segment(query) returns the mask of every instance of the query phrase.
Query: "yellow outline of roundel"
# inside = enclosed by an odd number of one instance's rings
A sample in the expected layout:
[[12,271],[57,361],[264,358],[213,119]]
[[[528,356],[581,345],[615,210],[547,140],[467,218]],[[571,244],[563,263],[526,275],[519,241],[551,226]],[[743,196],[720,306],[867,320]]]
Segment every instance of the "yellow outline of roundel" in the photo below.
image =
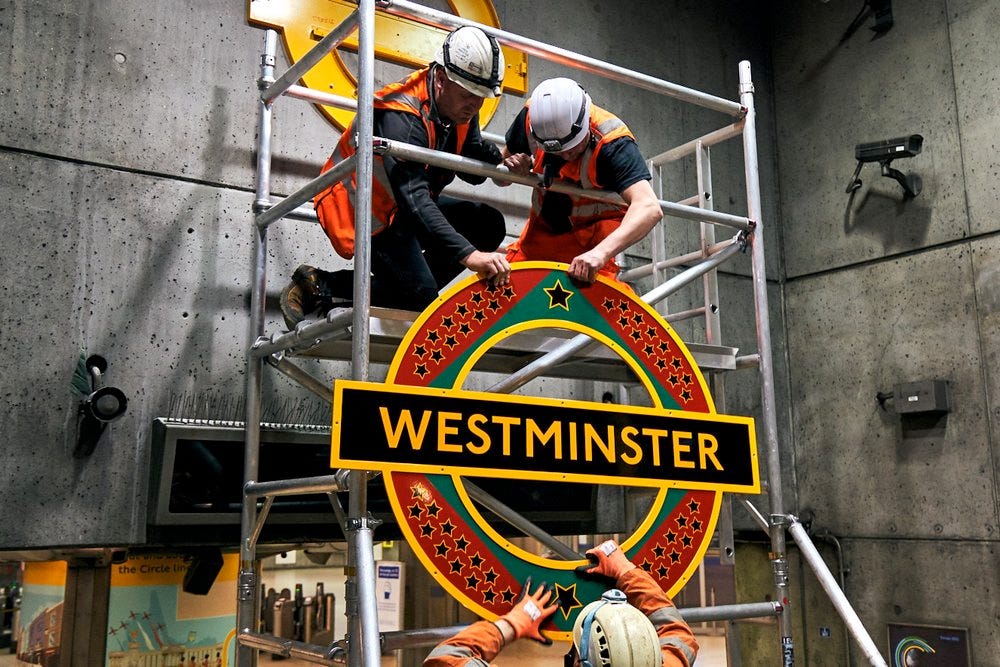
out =
[[[248,22],[255,26],[275,29],[282,34],[286,54],[291,62],[297,61],[357,8],[357,3],[346,0],[248,0]],[[376,58],[413,68],[423,67],[435,57],[447,31],[410,20],[376,11],[375,42]],[[336,50],[303,76],[302,83],[311,89],[357,99],[357,79]],[[503,87],[506,92],[512,92],[523,96],[527,90],[527,58],[526,53],[503,45],[506,68]],[[499,27],[499,20],[491,0],[449,0],[449,6],[456,15],[487,26]],[[355,116],[353,111],[317,104],[322,113],[342,132]],[[486,99],[480,113],[480,125],[485,128],[496,112],[500,98]],[[348,50],[357,51],[357,33],[356,29],[340,47]]]
[[[654,407],[663,408],[663,404],[654,388],[655,380],[626,351],[602,334],[578,322],[539,318],[519,322],[475,343],[476,349],[459,370],[452,385],[452,389],[460,390],[480,358],[502,338],[525,330],[557,327],[589,335],[613,350],[632,370],[648,392]],[[586,561],[566,561],[549,559],[532,554],[515,545],[499,534],[481,514],[465,488],[461,475],[451,474],[456,491],[469,516],[495,545],[521,561],[552,570],[570,570]],[[401,342],[388,370],[385,384],[395,385],[399,370],[411,341],[423,328],[423,323],[436,314],[437,310],[453,296],[480,280],[477,276],[471,276],[453,285],[419,316]],[[482,617],[492,619],[497,615],[472,600],[464,593],[453,586],[417,544],[419,540],[411,534],[405,522],[401,522],[401,527],[415,554],[435,580],[457,600]],[[667,594],[673,596],[686,584],[703,561],[716,527],[721,507],[722,492],[715,490],[712,512],[697,551],[685,570],[674,582]],[[659,488],[647,514],[631,534],[622,541],[622,549],[629,551],[647,535],[663,506],[670,488],[664,486]],[[709,414],[717,414],[713,398],[700,368],[692,362],[692,367],[705,398]],[[513,269],[566,269],[566,265],[550,262],[532,261],[515,264]],[[402,506],[391,480],[393,473],[385,472],[386,488],[394,511],[399,517]],[[633,294],[623,292],[632,302],[658,317],[655,311]],[[674,334],[673,339],[686,359],[694,359],[681,339]],[[567,632],[545,631],[552,639],[569,640],[572,634]],[[600,282],[615,285],[614,281],[598,276]]]

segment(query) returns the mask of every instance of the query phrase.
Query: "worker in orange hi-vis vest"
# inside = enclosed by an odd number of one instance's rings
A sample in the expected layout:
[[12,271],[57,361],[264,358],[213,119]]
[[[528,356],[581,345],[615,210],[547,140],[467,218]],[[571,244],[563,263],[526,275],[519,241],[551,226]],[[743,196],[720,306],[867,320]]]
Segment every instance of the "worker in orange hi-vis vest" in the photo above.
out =
[[[371,296],[372,305],[421,311],[437,297],[439,290],[466,268],[501,286],[508,283],[510,267],[503,253],[497,251],[506,234],[503,213],[491,206],[441,194],[457,174],[452,170],[385,155],[375,156],[372,187]],[[506,63],[497,40],[477,27],[465,26],[450,32],[433,62],[403,80],[384,87],[374,95],[374,136],[458,155],[524,172],[531,158],[527,154],[502,156],[500,150],[481,136],[478,115],[485,98],[499,97]],[[324,313],[338,300],[352,298],[353,271],[328,272],[303,264],[294,272],[292,283],[281,292],[281,308],[289,329],[318,309]],[[352,259],[355,245],[354,210],[356,174],[316,195],[314,205],[321,224],[337,254]],[[323,172],[355,154],[355,127],[352,122],[323,168]],[[476,185],[485,181],[484,177],[458,173],[460,179]]]
[[[581,576],[596,576],[612,582],[617,588],[606,591],[601,599],[586,606],[580,611],[574,624],[572,647],[563,660],[566,667],[692,667],[699,647],[691,630],[669,598],[649,574],[628,560],[616,542],[609,540],[587,552],[589,564],[578,569]],[[547,645],[552,642],[541,633],[541,627],[559,608],[553,597],[554,592],[541,585],[532,594],[530,578],[513,609],[493,622],[478,621],[437,646],[423,662],[424,667],[488,667],[505,646],[519,638],[529,638]]]
[[[541,176],[541,187],[534,190],[528,219],[518,240],[507,249],[507,261],[546,260],[568,263],[571,278],[586,283],[593,282],[598,274],[616,278],[619,270],[615,257],[648,234],[662,218],[660,203],[651,186],[649,170],[632,133],[621,119],[591,102],[591,98],[577,82],[567,78],[554,78],[542,82],[533,91],[528,102],[510,126],[506,135],[505,156],[526,153],[534,157],[529,169]],[[547,189],[556,182],[586,189],[611,191],[620,195],[623,202],[606,202]]]

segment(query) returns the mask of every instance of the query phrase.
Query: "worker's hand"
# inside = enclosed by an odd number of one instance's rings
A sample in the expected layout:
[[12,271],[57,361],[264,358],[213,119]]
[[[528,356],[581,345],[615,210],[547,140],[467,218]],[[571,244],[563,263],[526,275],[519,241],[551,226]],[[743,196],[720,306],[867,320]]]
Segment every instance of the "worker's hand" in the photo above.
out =
[[574,280],[587,283],[591,283],[595,281],[599,270],[604,267],[609,258],[595,249],[593,249],[574,257],[570,264],[569,271],[570,277]]
[[546,587],[545,583],[540,584],[537,590],[532,595],[531,588],[532,581],[530,576],[526,581],[522,590],[520,599],[511,610],[502,616],[498,620],[507,622],[513,630],[515,639],[524,638],[529,638],[546,645],[551,645],[553,641],[540,633],[540,626],[554,614],[559,607],[557,599],[553,600],[554,591]]
[[521,175],[525,175],[530,172],[533,164],[533,159],[531,155],[524,153],[505,156],[501,164],[509,169],[513,173]]
[[619,577],[637,567],[627,558],[622,550],[614,540],[607,540],[598,546],[587,551],[588,564],[576,569],[579,574],[603,576],[617,582]]
[[476,250],[462,260],[462,264],[467,268],[483,277],[493,287],[507,285],[509,281],[511,268],[504,254],[497,252],[484,252]]

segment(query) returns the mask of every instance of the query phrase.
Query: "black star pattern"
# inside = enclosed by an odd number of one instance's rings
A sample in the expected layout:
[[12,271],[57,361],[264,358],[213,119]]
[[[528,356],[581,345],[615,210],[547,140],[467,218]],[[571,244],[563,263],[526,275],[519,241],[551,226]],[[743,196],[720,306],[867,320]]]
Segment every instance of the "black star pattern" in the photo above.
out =
[[690,526],[691,530],[695,532],[699,532],[701,529],[701,522],[696,519],[691,521]]
[[635,325],[640,325],[643,323],[644,319],[643,315],[641,313],[637,313],[632,316],[632,320]]
[[624,316],[621,316],[618,320],[619,325],[624,329],[628,327],[628,318]]
[[464,566],[463,562],[458,557],[456,559],[450,562],[450,571],[453,573],[460,573]]
[[426,347],[422,345],[418,345],[414,347],[413,353],[416,357],[421,358],[427,354]]
[[454,349],[458,344],[456,339],[454,335],[448,335],[445,339],[444,344],[450,348],[450,349]]
[[682,365],[682,363],[680,359],[676,357],[672,359],[671,364],[675,369],[680,369]]
[[484,602],[489,603],[493,603],[496,597],[497,593],[491,588],[483,592]]
[[483,565],[484,560],[478,552],[470,558],[470,565],[474,568],[479,568]]
[[471,331],[471,329],[468,324],[464,322],[460,325],[459,329],[459,333],[464,335],[468,335]]
[[492,567],[489,571],[483,573],[484,578],[485,582],[491,584],[495,583],[499,575]]
[[692,376],[689,374],[684,374],[682,378],[682,381],[686,384],[690,384],[692,381]]
[[443,541],[435,546],[435,550],[436,556],[443,558],[447,557],[449,549],[446,543]]
[[504,591],[500,593],[501,596],[505,603],[509,603],[513,601],[516,597],[515,592],[508,586]]
[[628,301],[622,300],[620,300],[618,306],[619,310],[623,312],[628,312],[630,309],[630,305]]
[[654,352],[654,349],[652,345],[647,344],[644,348],[644,353],[648,356],[652,356]]
[[462,536],[461,536],[455,540],[455,548],[460,551],[465,551],[469,545],[468,540]]
[[576,585],[575,583],[566,588],[557,583],[555,586],[559,607],[563,614],[563,618],[568,618],[572,610],[583,606],[576,596]]
[[557,279],[555,285],[551,287],[543,289],[549,297],[549,308],[561,307],[568,311],[569,309],[569,299],[574,293],[565,289],[561,284],[561,281]]
[[487,307],[494,312],[498,312],[501,308],[499,301],[495,299],[491,299]]
[[610,298],[605,298],[602,305],[605,310],[610,312],[614,307],[614,303]]
[[447,331],[454,327],[454,322],[452,316],[445,316],[442,320],[442,325]]
[[669,572],[669,568],[663,565],[662,565],[657,568],[657,573],[661,579],[665,579]]
[[685,548],[690,548],[692,543],[692,538],[690,535],[686,535],[681,538],[681,541]]
[[467,587],[473,589],[473,590],[477,589],[480,583],[480,579],[474,574],[467,577],[466,582]]
[[422,509],[419,504],[414,504],[408,508],[409,510],[409,516],[413,518],[417,518],[421,517]]
[[[676,374],[671,374],[668,379],[668,381],[672,386],[676,386],[680,381]],[[663,362],[661,359],[658,363],[658,365]]]
[[693,514],[698,511],[700,507],[699,503],[693,499],[686,505]]
[[418,364],[415,369],[415,372],[418,376],[423,377],[429,373],[426,364]]
[[481,292],[476,292],[471,295],[471,299],[473,303],[478,305],[482,302],[484,298]]
[[679,527],[682,528],[686,526],[688,521],[686,517],[682,516],[677,516],[676,521]]
[[438,349],[434,349],[431,353],[431,360],[438,363],[442,361],[443,357],[443,353]]
[[641,339],[642,335],[640,331],[636,329],[637,330],[633,330],[630,336],[633,340],[637,342]]
[[430,522],[420,525],[421,535],[429,538],[433,533],[434,529]]
[[672,531],[668,531],[668,532],[665,536],[668,544],[671,544],[675,542],[676,538],[676,534]]
[[436,517],[440,511],[441,508],[436,504],[433,500],[426,508],[427,513],[431,516]]
[[652,549],[654,557],[658,559],[663,558],[665,551],[664,547],[662,545],[658,545]]
[[657,331],[656,331],[655,327],[651,326],[649,326],[646,332],[648,337],[652,339],[656,338]]
[[686,389],[681,392],[681,397],[685,402],[691,400],[692,396],[690,390]]
[[503,292],[503,296],[508,299],[514,299],[515,293],[512,287],[509,285],[504,288]]
[[454,530],[454,525],[448,519],[445,522],[441,524],[440,529],[443,534],[451,535]]
[[456,314],[461,315],[459,316],[464,316],[468,314],[468,307],[464,304],[458,304],[456,308]]
[[652,572],[653,563],[645,559],[639,564],[639,567],[647,572]]
[[670,559],[672,563],[679,563],[680,561],[681,554],[675,551],[672,551],[669,555]]
[[427,333],[427,340],[431,343],[436,343],[440,341],[440,336],[436,330],[432,330]]
[[663,353],[667,352],[669,349],[669,344],[665,341],[661,341],[658,345],[658,349]]
[[477,311],[473,314],[473,318],[478,321],[481,322],[486,319],[486,314],[481,311]]

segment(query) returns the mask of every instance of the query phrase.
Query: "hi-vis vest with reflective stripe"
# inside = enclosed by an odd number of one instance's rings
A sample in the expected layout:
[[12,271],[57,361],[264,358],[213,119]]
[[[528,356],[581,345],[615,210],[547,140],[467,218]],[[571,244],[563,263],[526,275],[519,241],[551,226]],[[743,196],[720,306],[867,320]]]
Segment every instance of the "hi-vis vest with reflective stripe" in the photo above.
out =
[[[347,259],[353,258],[355,245],[355,202],[357,183],[356,171],[352,170],[349,180],[342,181],[319,193],[314,199],[314,206],[320,222],[337,253]],[[430,116],[430,82],[433,75],[433,67],[417,70],[405,80],[387,85],[375,94],[374,109],[409,112],[422,120],[428,139],[428,148],[436,148],[437,137],[435,125]],[[392,223],[397,207],[382,158],[376,154],[374,159],[372,189],[372,235],[380,232]],[[324,165],[321,174],[357,152],[354,144],[355,122],[342,134],[336,149]],[[454,131],[457,133],[456,152],[460,152],[468,132],[469,124],[456,124]],[[435,197],[439,192],[431,192]]]
[[[624,122],[609,112],[591,103],[589,121],[591,134],[596,140],[591,142],[580,157],[563,165],[559,173],[559,179],[587,189],[600,189],[604,185],[597,182],[597,156],[605,145],[614,140],[623,137],[635,138]],[[596,221],[614,219],[619,222],[623,219],[627,206],[572,195],[568,195],[572,203],[569,219],[573,228],[589,225]],[[529,224],[536,224],[541,216],[542,202],[546,192],[538,188],[533,189]],[[541,173],[545,152],[539,148],[535,151],[533,172]],[[530,106],[527,115],[528,128],[530,128]],[[528,135],[530,140],[530,129]]]

